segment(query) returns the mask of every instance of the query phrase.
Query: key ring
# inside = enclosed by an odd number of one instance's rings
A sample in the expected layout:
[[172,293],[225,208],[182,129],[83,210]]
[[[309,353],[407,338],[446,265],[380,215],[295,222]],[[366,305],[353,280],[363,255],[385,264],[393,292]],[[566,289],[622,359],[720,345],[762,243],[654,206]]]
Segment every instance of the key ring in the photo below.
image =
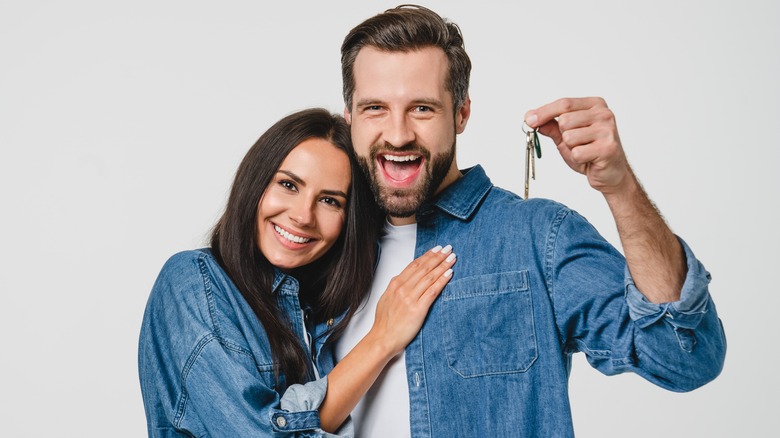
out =
[[527,139],[531,136],[533,137],[533,144],[536,154],[537,158],[541,158],[542,156],[541,148],[540,143],[538,136],[538,128],[532,128],[523,120],[522,124],[521,129],[526,135]]

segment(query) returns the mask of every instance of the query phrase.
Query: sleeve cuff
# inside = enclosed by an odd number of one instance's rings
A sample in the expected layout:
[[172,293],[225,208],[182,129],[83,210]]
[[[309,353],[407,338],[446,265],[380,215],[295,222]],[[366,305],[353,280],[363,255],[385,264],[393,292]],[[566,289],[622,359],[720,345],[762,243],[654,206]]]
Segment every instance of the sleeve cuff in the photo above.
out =
[[327,391],[327,376],[309,383],[291,385],[285,392],[280,401],[280,410],[270,410],[271,422],[275,431],[282,432],[306,431],[315,429],[325,437],[352,437],[354,433],[351,418],[347,419],[335,435],[322,431],[318,410],[324,399]]
[[681,292],[680,300],[674,302],[657,304],[649,302],[636,286],[626,265],[625,272],[625,294],[631,319],[642,329],[664,318],[672,325],[680,328],[695,329],[708,310],[709,299],[708,286],[711,276],[697,259],[684,240],[677,237],[683,249],[687,265],[687,274]]

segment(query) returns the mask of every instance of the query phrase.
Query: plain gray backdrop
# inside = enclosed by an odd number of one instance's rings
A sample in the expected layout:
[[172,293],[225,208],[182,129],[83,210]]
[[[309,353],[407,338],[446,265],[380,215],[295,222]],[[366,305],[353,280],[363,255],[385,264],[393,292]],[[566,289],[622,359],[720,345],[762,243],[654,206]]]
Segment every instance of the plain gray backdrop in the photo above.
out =
[[[0,265],[0,435],[9,437],[70,436],[145,436],[146,430],[136,368],[137,338],[146,299],[160,267],[173,252],[201,246],[222,209],[238,161],[264,130],[289,112],[315,105],[342,112],[339,46],[349,28],[396,3],[351,0],[343,2],[177,1],[0,1],[0,224],[5,242]],[[472,118],[457,144],[461,168],[481,162],[497,185],[520,192],[523,178],[521,123],[524,112],[563,96],[602,95],[616,114],[621,136],[634,170],[675,231],[686,239],[713,276],[711,288],[730,343],[724,371],[716,381],[689,394],[662,391],[633,374],[607,378],[592,370],[581,355],[575,360],[570,387],[576,432],[583,437],[684,437],[777,436],[780,383],[777,373],[777,285],[772,273],[780,265],[778,222],[780,139],[780,7],[777,1],[577,1],[430,1],[423,3],[460,24],[474,66],[471,86]],[[550,140],[543,140],[544,156],[539,162],[531,196],[554,198],[583,213],[615,246],[620,246],[605,201],[563,163]]]

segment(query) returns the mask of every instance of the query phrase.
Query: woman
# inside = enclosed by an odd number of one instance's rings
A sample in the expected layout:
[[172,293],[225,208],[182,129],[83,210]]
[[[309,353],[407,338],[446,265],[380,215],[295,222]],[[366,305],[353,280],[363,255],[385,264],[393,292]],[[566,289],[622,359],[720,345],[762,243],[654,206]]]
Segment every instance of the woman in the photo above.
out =
[[[225,212],[212,233],[211,248],[175,254],[164,266],[152,290],[142,324],[139,353],[139,374],[150,436],[318,436],[326,431],[349,435],[351,430],[348,414],[388,361],[405,347],[419,329],[430,305],[450,278],[455,257],[437,246],[411,264],[390,284],[378,308],[374,328],[341,363],[333,367],[332,344],[369,289],[375,257],[378,212],[352,154],[348,128],[343,119],[319,108],[295,113],[279,121],[260,137],[239,166]],[[323,376],[333,369],[332,379]]]

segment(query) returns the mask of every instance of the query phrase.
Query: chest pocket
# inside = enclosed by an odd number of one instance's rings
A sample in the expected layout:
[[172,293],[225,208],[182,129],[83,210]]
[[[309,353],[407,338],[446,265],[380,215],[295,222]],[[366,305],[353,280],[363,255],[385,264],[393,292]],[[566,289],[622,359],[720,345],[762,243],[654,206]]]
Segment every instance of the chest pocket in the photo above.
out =
[[445,348],[449,367],[463,377],[475,377],[496,374],[526,372],[537,358],[537,346],[534,328],[532,300],[527,271],[516,271],[468,277],[449,283],[442,295],[442,306]]

